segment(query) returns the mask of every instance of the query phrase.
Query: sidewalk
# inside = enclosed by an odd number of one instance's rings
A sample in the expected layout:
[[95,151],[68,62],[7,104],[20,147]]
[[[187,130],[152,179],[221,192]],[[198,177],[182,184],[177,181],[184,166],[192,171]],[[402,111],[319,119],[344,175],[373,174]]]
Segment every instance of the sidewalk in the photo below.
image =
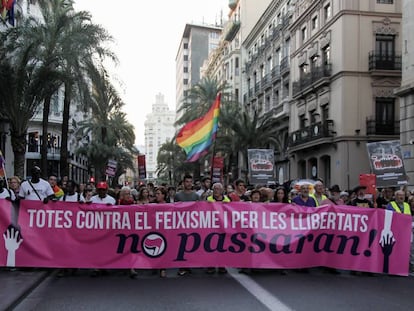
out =
[[52,269],[18,269],[14,271],[10,271],[6,268],[0,268],[0,310],[8,310],[14,307],[49,275],[55,270]]

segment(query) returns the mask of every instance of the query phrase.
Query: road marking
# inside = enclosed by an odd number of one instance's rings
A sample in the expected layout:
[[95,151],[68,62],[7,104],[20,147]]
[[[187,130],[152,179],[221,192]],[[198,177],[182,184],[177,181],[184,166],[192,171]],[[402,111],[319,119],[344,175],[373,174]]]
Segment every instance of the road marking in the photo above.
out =
[[293,309],[289,307],[268,291],[253,280],[253,279],[246,275],[238,273],[237,269],[227,269],[231,277],[232,277],[249,292],[259,301],[264,305],[271,311],[293,311]]

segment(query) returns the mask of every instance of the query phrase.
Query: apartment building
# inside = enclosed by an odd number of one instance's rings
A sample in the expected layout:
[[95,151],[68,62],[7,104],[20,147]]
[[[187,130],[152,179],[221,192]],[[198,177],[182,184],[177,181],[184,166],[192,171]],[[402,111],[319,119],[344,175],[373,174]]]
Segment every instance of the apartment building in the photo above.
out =
[[174,124],[175,120],[175,111],[170,110],[164,99],[164,95],[160,93],[157,93],[155,102],[152,106],[152,112],[146,116],[146,120],[144,124],[145,142],[146,167],[148,180],[156,179],[157,160],[158,152],[161,145],[171,140],[175,134]]
[[[176,57],[176,111],[178,112],[184,99],[187,95],[189,89],[190,89],[200,81],[201,73],[201,68],[211,52],[215,50],[218,46],[222,28],[221,26],[200,25],[194,24],[186,24],[184,30],[179,46]],[[182,112],[177,114],[176,118],[178,119],[182,116]]]
[[402,80],[401,87],[396,90],[396,95],[400,96],[400,138],[405,167],[408,177],[408,185],[412,190],[414,187],[414,66],[414,42],[412,34],[414,27],[414,1],[410,0],[402,0],[403,5],[402,6],[403,17],[402,26]]
[[327,185],[334,183],[347,190],[358,184],[360,174],[370,173],[366,144],[369,142],[399,139],[399,100],[393,90],[401,84],[401,49],[402,44],[401,29],[402,9],[400,0],[335,1],[331,0],[299,1],[295,2],[291,24],[289,28],[291,35],[291,79],[292,83],[289,126],[289,146],[288,151],[292,178],[322,178]]
[[291,36],[289,27],[292,16],[293,8],[289,1],[271,1],[263,13],[257,20],[257,22],[243,40],[243,59],[244,69],[242,78],[243,104],[251,114],[256,113],[261,115],[272,111],[275,123],[279,131],[278,144],[273,147],[275,154],[275,171],[278,183],[283,183],[289,176],[289,164],[287,152],[289,127],[290,101],[290,46]]

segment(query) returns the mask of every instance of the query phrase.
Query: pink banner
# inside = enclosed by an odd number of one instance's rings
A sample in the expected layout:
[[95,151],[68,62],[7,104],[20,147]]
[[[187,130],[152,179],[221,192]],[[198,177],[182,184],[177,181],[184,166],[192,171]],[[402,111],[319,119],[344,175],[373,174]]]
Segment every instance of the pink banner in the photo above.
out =
[[408,275],[411,228],[411,217],[379,209],[328,205],[317,209],[300,207],[287,204],[238,202],[225,203],[195,202],[122,206],[113,206],[59,202],[44,203],[36,201],[21,201],[18,225],[20,232],[9,226],[11,203],[0,199],[0,229],[4,234],[0,249],[0,266],[38,267],[107,268],[163,268],[223,266],[227,267],[276,268],[298,268],[324,266],[341,269],[403,275]]

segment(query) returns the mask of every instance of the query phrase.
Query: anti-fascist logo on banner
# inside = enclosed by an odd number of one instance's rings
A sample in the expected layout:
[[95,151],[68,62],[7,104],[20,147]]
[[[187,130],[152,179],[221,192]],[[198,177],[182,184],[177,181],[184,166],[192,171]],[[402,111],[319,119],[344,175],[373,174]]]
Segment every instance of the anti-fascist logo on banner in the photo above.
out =
[[146,255],[151,258],[156,258],[162,256],[166,250],[166,240],[163,235],[160,234],[155,232],[151,232],[146,235],[142,240],[142,249],[145,255]]

